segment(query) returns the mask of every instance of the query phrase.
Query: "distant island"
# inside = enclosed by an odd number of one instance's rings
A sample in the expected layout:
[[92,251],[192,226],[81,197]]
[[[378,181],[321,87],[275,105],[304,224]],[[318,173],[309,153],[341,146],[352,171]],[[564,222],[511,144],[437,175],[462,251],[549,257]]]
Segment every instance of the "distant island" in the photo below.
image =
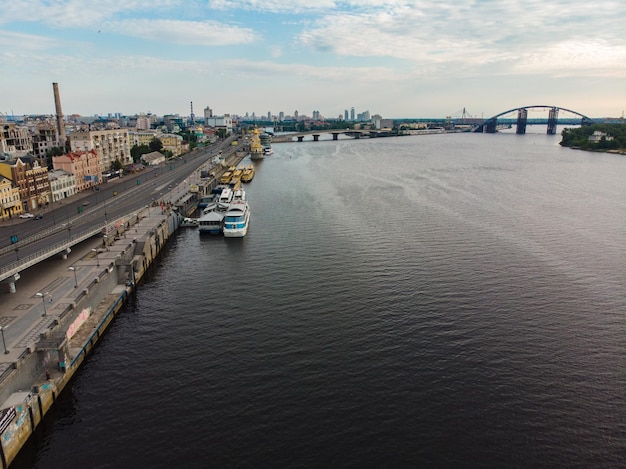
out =
[[626,124],[622,123],[618,124],[594,124],[577,128],[567,128],[562,131],[562,140],[559,145],[567,147],[593,151],[613,152],[626,154]]

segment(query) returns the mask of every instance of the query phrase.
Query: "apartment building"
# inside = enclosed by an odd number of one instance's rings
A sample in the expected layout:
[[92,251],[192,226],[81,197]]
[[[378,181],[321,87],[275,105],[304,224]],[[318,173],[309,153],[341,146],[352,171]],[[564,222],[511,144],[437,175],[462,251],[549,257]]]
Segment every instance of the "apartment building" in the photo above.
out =
[[69,136],[71,152],[96,150],[100,158],[101,172],[110,170],[113,163],[118,160],[123,166],[131,164],[132,160],[130,149],[129,133],[127,129],[109,129],[105,130],[81,130],[70,132]]
[[9,157],[6,159],[14,159],[18,157],[25,156],[33,152],[32,136],[30,130],[25,126],[19,126],[12,122],[4,121],[0,123],[0,156]]
[[172,152],[172,156],[175,157],[181,155],[183,152],[183,139],[180,135],[172,134],[163,134],[158,137],[161,142],[163,146],[163,150],[167,150]]
[[58,133],[55,123],[51,122],[40,122],[36,124],[32,138],[33,154],[42,161],[45,160],[47,165],[51,167],[51,159],[46,157],[47,152],[54,147],[64,147],[64,142],[59,142]]
[[76,176],[61,169],[48,171],[48,175],[50,183],[52,198],[52,202],[57,202],[76,194]]
[[78,192],[89,189],[102,182],[102,165],[100,161],[100,155],[95,149],[87,151],[75,151],[64,155],[53,157],[53,166],[54,170],[62,170],[69,174],[73,174],[75,179],[75,191]]
[[129,139],[131,143],[131,147],[137,145],[137,146],[144,145],[148,146],[153,139],[157,137],[158,131],[142,131],[136,130],[138,131],[129,131]]

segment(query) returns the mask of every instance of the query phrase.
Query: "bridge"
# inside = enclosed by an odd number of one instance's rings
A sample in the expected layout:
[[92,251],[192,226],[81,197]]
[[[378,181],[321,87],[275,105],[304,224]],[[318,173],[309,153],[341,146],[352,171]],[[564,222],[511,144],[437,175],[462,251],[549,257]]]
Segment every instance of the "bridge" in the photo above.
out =
[[314,141],[318,141],[320,136],[323,134],[331,134],[333,140],[338,140],[339,135],[344,134],[355,139],[359,139],[363,137],[374,138],[392,136],[397,136],[397,133],[390,129],[331,129],[327,130],[318,130],[298,132],[284,135],[276,135],[272,137],[272,143],[295,142],[302,142],[306,136],[312,136]]
[[496,133],[498,126],[498,118],[517,111],[516,130],[516,134],[525,134],[528,121],[528,109],[537,109],[548,110],[547,130],[547,134],[551,135],[556,134],[556,129],[558,122],[558,117],[559,111],[564,111],[581,117],[580,125],[584,126],[593,124],[594,120],[578,112],[568,109],[555,106],[543,105],[531,105],[510,109],[487,119],[475,128],[473,132],[486,133]]

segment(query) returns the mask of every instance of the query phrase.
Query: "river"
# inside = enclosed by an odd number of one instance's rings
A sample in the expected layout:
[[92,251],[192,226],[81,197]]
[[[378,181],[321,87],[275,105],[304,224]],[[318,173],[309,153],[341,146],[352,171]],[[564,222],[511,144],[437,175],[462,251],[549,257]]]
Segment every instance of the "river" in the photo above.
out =
[[253,216],[247,238],[200,237],[194,229],[181,230],[58,402],[57,407],[13,466],[38,468],[231,467],[626,467],[626,362],[625,309],[626,157],[560,148],[560,137],[536,133],[519,136],[509,132],[490,135],[464,134],[275,144],[275,153],[257,164],[256,178],[246,186]]

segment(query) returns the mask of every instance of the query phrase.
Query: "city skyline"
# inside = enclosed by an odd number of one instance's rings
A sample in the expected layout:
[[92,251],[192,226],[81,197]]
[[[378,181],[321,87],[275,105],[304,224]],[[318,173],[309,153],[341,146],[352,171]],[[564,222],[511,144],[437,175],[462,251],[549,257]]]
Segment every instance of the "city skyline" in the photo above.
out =
[[346,108],[390,118],[441,117],[466,109],[469,115],[485,118],[514,107],[543,104],[571,109],[591,117],[619,117],[626,107],[626,39],[623,34],[626,3],[604,0],[591,5],[581,0],[544,2],[485,1],[435,2],[392,0],[324,0],[312,4],[301,0],[262,2],[255,0],[180,1],[176,0],[133,0],[120,5],[109,1],[48,0],[16,0],[4,6],[0,29],[4,69],[0,83],[0,112],[8,115],[55,114],[51,83],[59,82],[64,114],[99,115],[148,113],[189,115],[192,101],[195,116],[201,116],[205,107],[211,107],[216,115],[253,113],[258,116],[299,113],[309,115],[316,111],[328,119],[343,116]]

